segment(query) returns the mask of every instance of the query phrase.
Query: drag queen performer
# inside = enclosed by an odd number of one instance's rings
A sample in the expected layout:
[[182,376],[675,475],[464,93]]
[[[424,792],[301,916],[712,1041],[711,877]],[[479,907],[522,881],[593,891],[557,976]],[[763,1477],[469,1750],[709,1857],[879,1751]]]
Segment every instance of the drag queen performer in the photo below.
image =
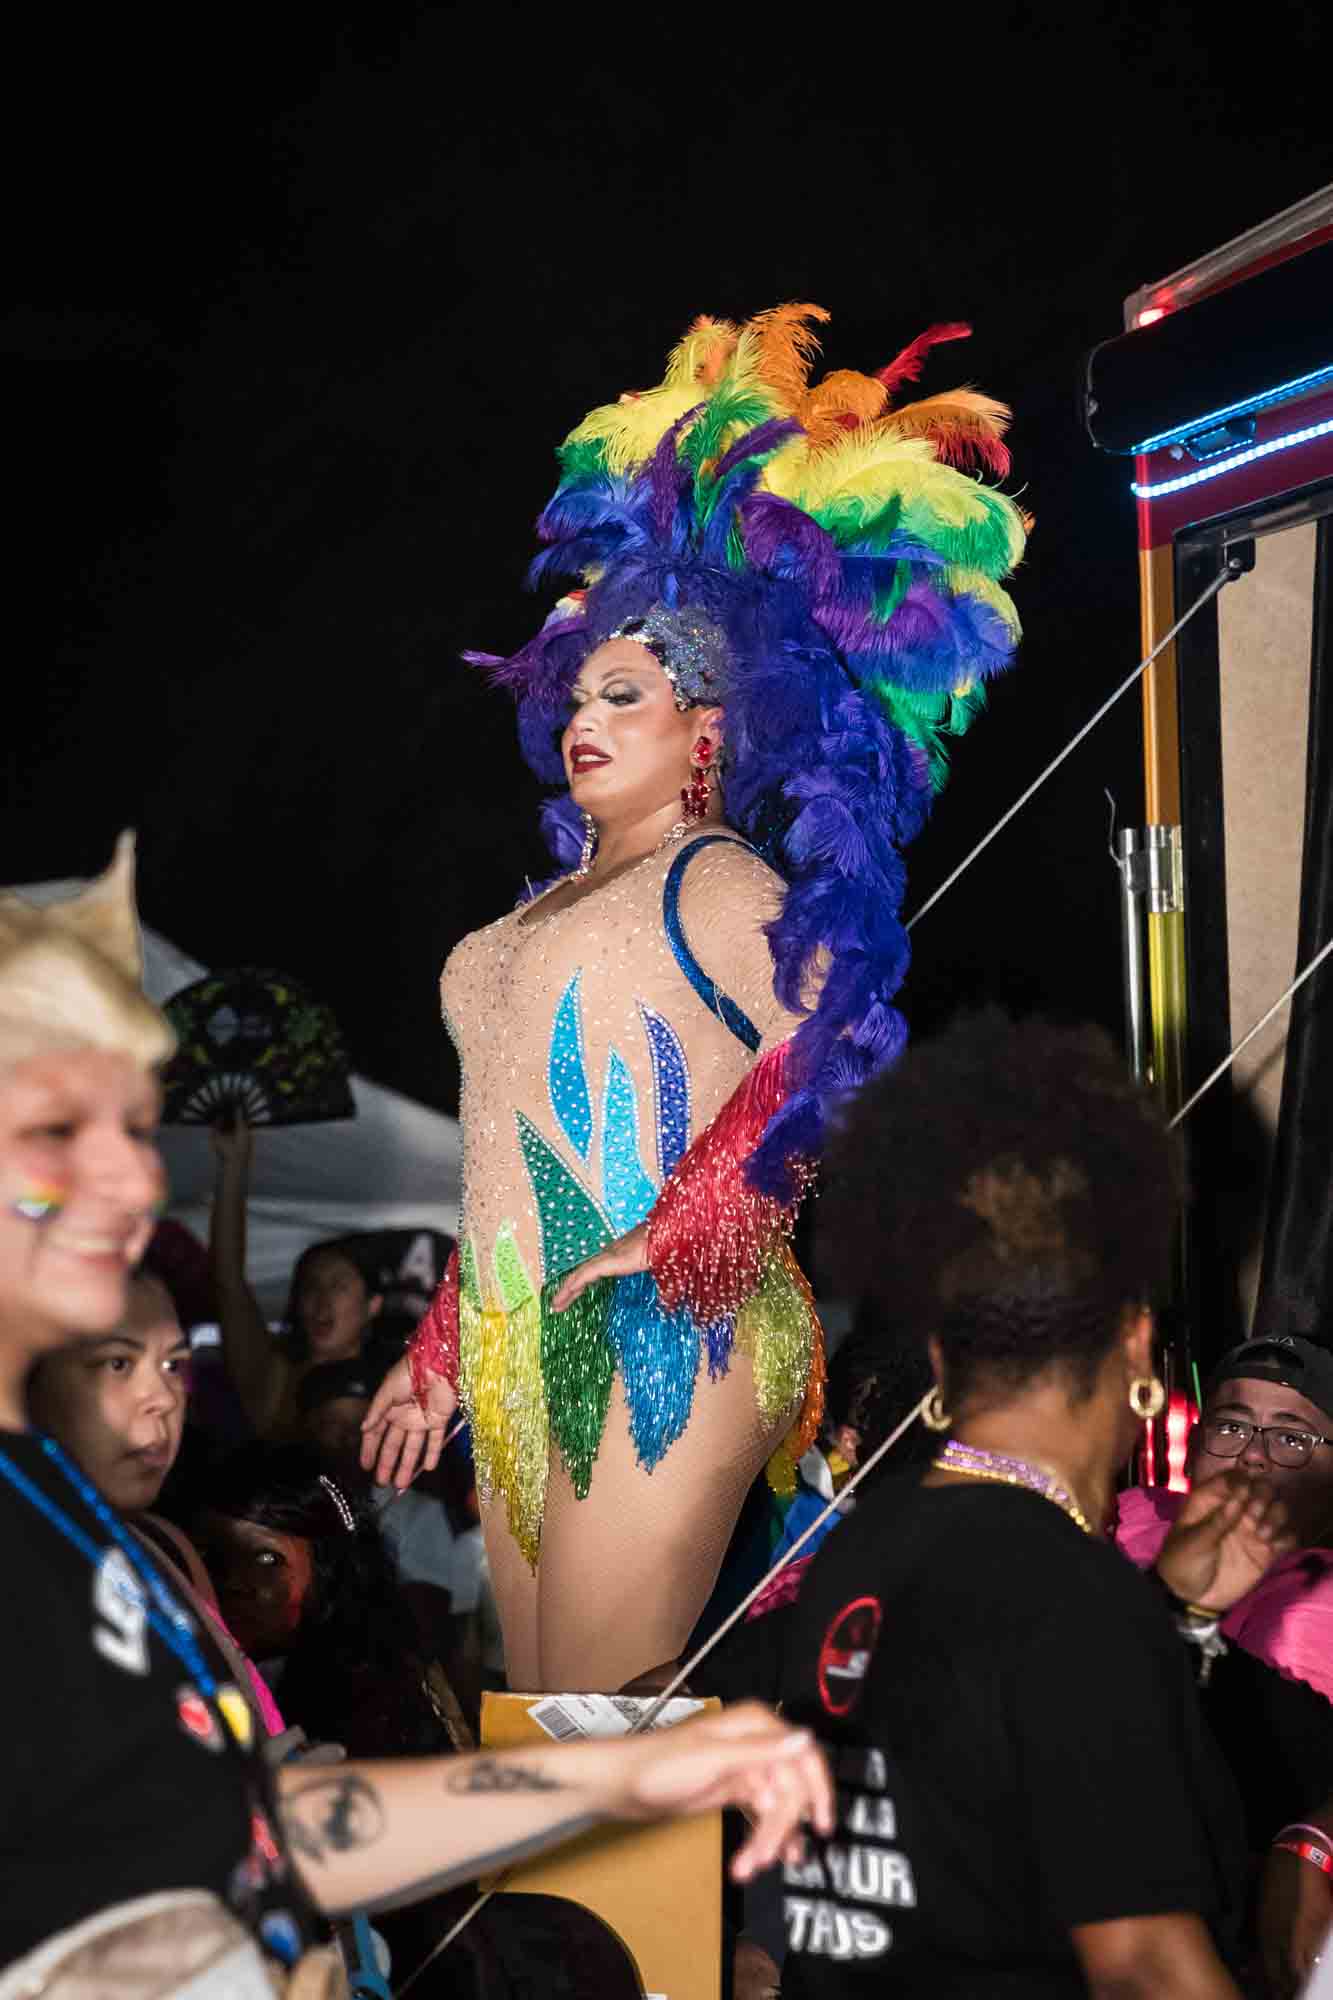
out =
[[471,1425],[511,1687],[611,1689],[679,1651],[707,1598],[748,1486],[773,1454],[780,1480],[814,1434],[822,1398],[822,1341],[810,1293],[788,1241],[837,1098],[898,1054],[905,1030],[892,1002],[907,965],[900,849],[920,827],[943,771],[941,735],[966,727],[986,679],[1011,660],[1018,622],[1000,583],[1020,557],[1026,524],[1014,504],[975,474],[1007,471],[1003,407],[969,390],[893,407],[933,343],[968,330],[936,327],[875,377],[839,370],[810,385],[818,308],[785,306],[742,325],[700,319],[673,352],[663,384],[596,410],[567,438],[533,579],[567,575],[581,584],[512,660],[484,662],[516,694],[522,750],[542,779],[569,787],[547,807],[547,837],[565,871],[533,899],[456,947],[442,976],[443,1007],[463,1062],[464,1181],[459,1254],[429,1315],[370,1408],[364,1458],[401,1484],[436,1457],[458,1401]]

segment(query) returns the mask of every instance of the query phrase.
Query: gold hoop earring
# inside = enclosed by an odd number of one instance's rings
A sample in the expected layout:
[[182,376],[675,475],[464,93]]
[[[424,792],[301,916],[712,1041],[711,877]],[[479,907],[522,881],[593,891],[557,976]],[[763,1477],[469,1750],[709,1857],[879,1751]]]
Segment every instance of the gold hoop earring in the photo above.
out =
[[1128,1393],[1129,1406],[1135,1415],[1146,1422],[1158,1417],[1166,1405],[1166,1390],[1160,1379],[1154,1376],[1134,1378],[1130,1383]]
[[936,1385],[929,1394],[922,1410],[922,1420],[931,1431],[944,1432],[951,1428],[952,1418],[945,1408],[940,1388]]

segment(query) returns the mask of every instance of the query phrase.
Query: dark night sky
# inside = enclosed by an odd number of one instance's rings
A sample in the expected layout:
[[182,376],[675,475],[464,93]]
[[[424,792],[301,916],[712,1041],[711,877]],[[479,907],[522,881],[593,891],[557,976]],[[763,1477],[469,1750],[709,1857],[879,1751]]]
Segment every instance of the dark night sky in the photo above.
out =
[[[1122,298],[1333,178],[1325,99],[1331,36],[1314,8],[1275,2],[1226,29],[1218,7],[988,9],[985,29],[931,9],[910,27],[881,10],[843,11],[826,30],[777,12],[671,14],[681,40],[642,43],[637,9],[597,40],[586,9],[538,32],[528,10],[370,9],[119,17],[113,30],[52,13],[8,43],[3,91],[7,208],[0,346],[6,389],[8,719],[0,881],[92,871],[123,823],[140,827],[144,917],[207,962],[280,964],[335,1004],[361,1070],[450,1109],[456,1082],[436,1014],[435,973],[452,942],[502,909],[543,858],[508,707],[455,659],[465,644],[509,651],[543,612],[519,588],[559,437],[596,401],[658,379],[666,350],[697,311],[740,316],[790,297],[828,306],[827,364],[875,368],[933,319],[970,317],[977,336],[936,356],[925,391],[968,378],[1014,403],[1015,476],[1039,522],[1016,592],[1029,634],[1017,668],[954,759],[954,778],[910,864],[916,902],[1138,658],[1134,529],[1126,464],[1098,458],[1080,431],[1075,400],[1081,355],[1119,328]],[[978,994],[1119,1021],[1118,930],[1103,787],[1140,816],[1136,705],[1130,700],[919,931],[907,1005],[918,1025]]]

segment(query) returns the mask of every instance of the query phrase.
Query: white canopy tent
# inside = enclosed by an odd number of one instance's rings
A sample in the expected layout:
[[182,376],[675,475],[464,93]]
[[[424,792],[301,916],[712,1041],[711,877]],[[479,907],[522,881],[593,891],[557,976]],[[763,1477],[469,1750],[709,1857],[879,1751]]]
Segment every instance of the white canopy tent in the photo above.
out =
[[[356,1119],[289,1128],[256,1130],[249,1214],[248,1272],[266,1316],[277,1320],[285,1307],[289,1275],[300,1252],[312,1241],[363,1231],[418,1228],[457,1234],[461,1168],[460,1136],[457,1121],[355,1074],[350,1082],[357,1109]],[[159,1138],[170,1181],[170,1213],[206,1242],[215,1167],[208,1131],[201,1127],[167,1127]],[[144,927],[145,988],[159,1004],[209,971],[150,928]],[[62,881],[20,886],[17,892],[38,903],[77,893],[81,882]]]

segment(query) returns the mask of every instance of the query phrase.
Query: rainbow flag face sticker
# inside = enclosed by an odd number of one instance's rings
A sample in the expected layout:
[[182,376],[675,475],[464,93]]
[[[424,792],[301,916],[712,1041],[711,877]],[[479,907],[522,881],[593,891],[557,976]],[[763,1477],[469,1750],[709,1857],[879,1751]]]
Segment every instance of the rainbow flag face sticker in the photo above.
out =
[[11,1204],[12,1211],[23,1219],[36,1223],[44,1222],[64,1207],[66,1198],[65,1190],[48,1185],[36,1184],[26,1188]]

